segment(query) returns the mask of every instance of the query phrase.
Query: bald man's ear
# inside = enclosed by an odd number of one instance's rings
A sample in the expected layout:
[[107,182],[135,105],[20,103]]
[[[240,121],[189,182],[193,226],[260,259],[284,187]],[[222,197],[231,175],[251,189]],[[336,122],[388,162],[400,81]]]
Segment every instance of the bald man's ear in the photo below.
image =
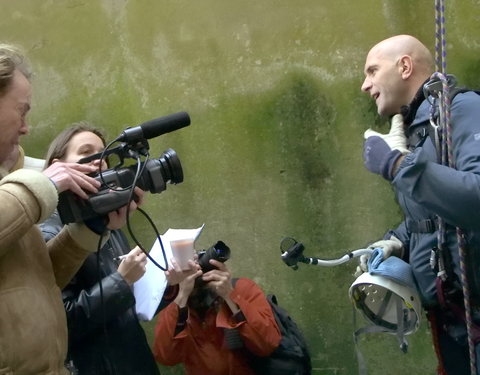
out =
[[398,67],[401,75],[404,80],[409,78],[412,75],[413,71],[413,64],[411,56],[405,55],[399,59],[398,63]]

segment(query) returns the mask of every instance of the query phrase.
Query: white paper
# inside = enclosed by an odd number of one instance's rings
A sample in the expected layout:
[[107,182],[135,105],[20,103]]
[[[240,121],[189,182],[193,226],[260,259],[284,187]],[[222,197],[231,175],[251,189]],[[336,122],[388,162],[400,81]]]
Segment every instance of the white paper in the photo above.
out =
[[[136,302],[136,311],[140,320],[144,321],[148,321],[152,319],[161,301],[167,285],[167,281],[164,272],[148,259],[145,274],[133,285]],[[168,264],[173,256],[170,244],[170,240],[191,239],[196,240],[202,232],[204,225],[196,229],[168,229],[161,237],[162,242],[165,252]],[[162,252],[160,242],[158,237],[148,254],[160,265],[165,268],[165,261]]]

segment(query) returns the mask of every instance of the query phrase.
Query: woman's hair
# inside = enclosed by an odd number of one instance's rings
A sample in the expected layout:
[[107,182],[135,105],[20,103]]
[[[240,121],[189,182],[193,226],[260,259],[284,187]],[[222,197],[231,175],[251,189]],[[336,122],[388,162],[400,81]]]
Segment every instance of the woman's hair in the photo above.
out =
[[32,74],[31,69],[27,60],[22,51],[17,47],[11,45],[5,44],[0,44],[0,97],[4,95],[8,89],[13,79],[14,73],[17,70],[23,74],[30,81]]
[[71,124],[68,128],[59,133],[55,139],[51,143],[47,152],[45,159],[45,163],[44,168],[48,168],[52,164],[54,159],[60,159],[64,158],[69,144],[73,136],[79,133],[86,132],[90,132],[95,134],[101,139],[104,146],[106,145],[106,142],[103,133],[92,125],[84,121]]

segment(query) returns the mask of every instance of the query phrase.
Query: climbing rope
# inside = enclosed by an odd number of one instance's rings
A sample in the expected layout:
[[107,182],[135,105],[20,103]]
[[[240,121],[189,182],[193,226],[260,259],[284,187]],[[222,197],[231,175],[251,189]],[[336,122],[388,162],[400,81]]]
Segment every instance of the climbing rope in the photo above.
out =
[[443,0],[435,0],[435,36],[436,40],[435,51],[435,55],[436,67],[437,71],[445,75],[446,73],[446,55],[445,18],[444,13],[445,9]]
[[[435,35],[436,39],[435,48],[435,60],[437,73],[434,73],[431,78],[438,78],[442,83],[442,90],[439,94],[439,120],[438,127],[440,142],[440,146],[441,164],[455,168],[455,164],[452,153],[452,145],[450,113],[451,103],[449,92],[450,88],[446,73],[446,43],[445,20],[445,7],[444,0],[435,0]],[[470,296],[470,290],[467,278],[466,255],[466,248],[465,237],[462,230],[456,227],[461,275],[461,280],[465,312],[465,318],[467,330],[470,362],[470,370],[472,375],[476,375],[476,367],[475,344],[473,338],[473,321],[471,313]],[[438,246],[441,252],[445,246],[445,223],[443,219],[439,217]],[[445,275],[439,275],[441,278]]]

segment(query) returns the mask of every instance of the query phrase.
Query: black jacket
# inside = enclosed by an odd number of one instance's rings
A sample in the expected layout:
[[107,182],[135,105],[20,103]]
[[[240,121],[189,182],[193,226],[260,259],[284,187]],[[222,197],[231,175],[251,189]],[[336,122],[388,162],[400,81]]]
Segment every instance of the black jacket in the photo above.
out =
[[[159,371],[152,354],[143,329],[138,320],[135,310],[135,299],[131,288],[117,271],[119,263],[113,258],[130,252],[129,242],[121,230],[111,231],[109,239],[98,253],[92,253],[86,260],[68,286],[62,290],[62,294],[68,322],[69,346],[68,361],[72,360],[80,375],[111,374],[119,375],[152,374],[158,375]],[[39,226],[46,241],[53,238],[63,226],[57,211],[48,220]]]

